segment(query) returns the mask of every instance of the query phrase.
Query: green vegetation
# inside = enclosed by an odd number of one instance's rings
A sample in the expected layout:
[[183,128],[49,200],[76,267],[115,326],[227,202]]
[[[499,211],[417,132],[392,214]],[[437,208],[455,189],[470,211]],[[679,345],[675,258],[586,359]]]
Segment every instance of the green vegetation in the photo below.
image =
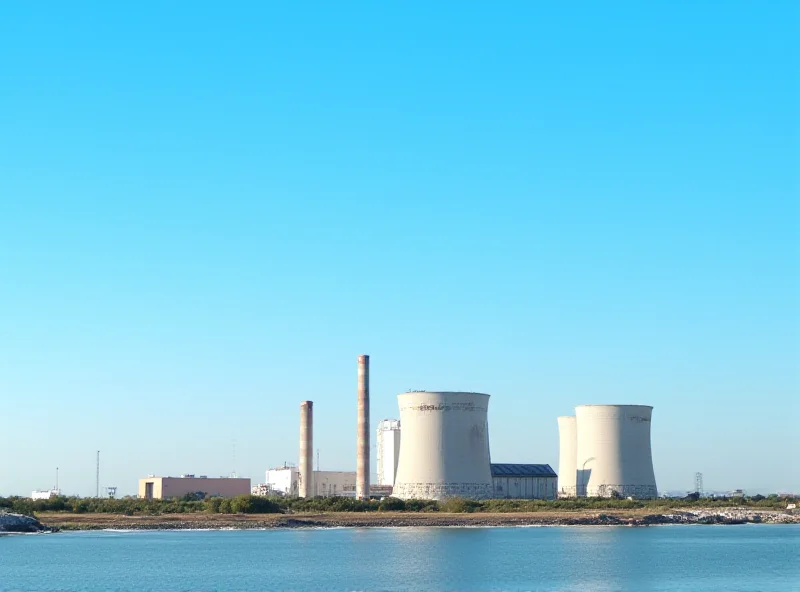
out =
[[119,499],[60,497],[36,501],[20,497],[0,498],[0,509],[27,515],[43,512],[88,513],[102,513],[126,515],[151,515],[206,512],[212,514],[316,513],[329,512],[434,512],[465,513],[481,512],[494,513],[601,510],[651,509],[655,512],[663,512],[676,507],[716,508],[733,506],[768,509],[784,509],[787,503],[799,503],[800,498],[776,495],[729,498],[700,498],[695,495],[680,499],[634,500],[600,498],[565,499],[549,501],[541,500],[514,500],[498,499],[479,502],[456,497],[442,502],[427,500],[403,500],[389,497],[382,500],[363,501],[345,497],[317,498],[295,498],[263,497],[244,495],[229,499],[215,497],[205,498],[198,494],[190,494],[178,499],[162,500],[147,500],[130,497]]

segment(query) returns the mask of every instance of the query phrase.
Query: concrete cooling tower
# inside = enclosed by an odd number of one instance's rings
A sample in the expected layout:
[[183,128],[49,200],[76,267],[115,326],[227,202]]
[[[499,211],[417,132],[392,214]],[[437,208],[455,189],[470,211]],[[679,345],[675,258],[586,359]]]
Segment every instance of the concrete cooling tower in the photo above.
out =
[[576,463],[577,453],[577,428],[575,416],[562,416],[557,418],[558,422],[560,446],[559,449],[559,463],[557,495],[559,498],[576,497],[577,471]]
[[493,493],[490,460],[487,417],[489,398],[487,394],[457,392],[410,392],[398,395],[402,432],[398,467],[392,496],[402,499],[446,499],[452,497],[483,499],[491,498]]
[[652,407],[639,405],[584,405],[576,407],[577,441],[577,454],[576,459],[578,495],[592,497],[630,496],[641,499],[658,497],[651,453],[650,431]]

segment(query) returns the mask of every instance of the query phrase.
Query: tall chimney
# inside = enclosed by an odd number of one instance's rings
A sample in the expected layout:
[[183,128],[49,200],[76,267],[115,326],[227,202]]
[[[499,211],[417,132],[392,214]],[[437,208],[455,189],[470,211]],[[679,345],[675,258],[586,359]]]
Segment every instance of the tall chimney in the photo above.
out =
[[370,478],[370,436],[369,413],[369,355],[359,355],[358,360],[358,389],[357,442],[356,486],[356,499],[369,500]]
[[313,453],[313,401],[303,401],[300,406],[300,447],[299,470],[299,488],[298,495],[303,498],[314,496]]

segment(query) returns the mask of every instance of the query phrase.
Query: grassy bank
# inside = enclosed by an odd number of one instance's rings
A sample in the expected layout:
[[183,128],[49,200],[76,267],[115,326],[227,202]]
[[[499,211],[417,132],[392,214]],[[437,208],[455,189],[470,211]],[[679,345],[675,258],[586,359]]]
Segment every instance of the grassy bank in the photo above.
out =
[[339,497],[302,499],[298,498],[270,498],[245,495],[230,499],[214,498],[205,499],[198,495],[169,500],[146,500],[135,498],[114,499],[63,497],[35,501],[21,497],[0,498],[0,508],[27,515],[58,514],[106,514],[128,516],[158,516],[174,514],[270,514],[399,512],[404,513],[456,513],[481,514],[601,511],[615,510],[624,511],[642,510],[653,513],[662,513],[674,508],[718,509],[732,506],[768,510],[782,510],[789,503],[798,503],[798,498],[764,496],[696,499],[692,496],[680,499],[630,500],[602,498],[589,498],[554,500],[498,500],[475,501],[457,498],[441,502],[429,500],[400,500],[395,498],[367,501]]

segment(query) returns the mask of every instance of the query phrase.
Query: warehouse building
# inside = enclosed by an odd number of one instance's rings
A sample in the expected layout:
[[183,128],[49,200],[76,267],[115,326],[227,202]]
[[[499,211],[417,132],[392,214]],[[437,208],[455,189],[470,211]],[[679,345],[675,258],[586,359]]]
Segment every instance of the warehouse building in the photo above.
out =
[[237,496],[250,494],[251,482],[249,478],[231,478],[227,477],[209,478],[205,476],[182,475],[178,477],[161,477],[151,476],[139,480],[138,497],[144,499],[163,499],[178,498],[188,494],[201,494],[206,497],[224,497],[228,498]]
[[495,499],[540,499],[551,500],[556,498],[557,482],[557,475],[549,464],[517,464],[491,463],[491,473]]

